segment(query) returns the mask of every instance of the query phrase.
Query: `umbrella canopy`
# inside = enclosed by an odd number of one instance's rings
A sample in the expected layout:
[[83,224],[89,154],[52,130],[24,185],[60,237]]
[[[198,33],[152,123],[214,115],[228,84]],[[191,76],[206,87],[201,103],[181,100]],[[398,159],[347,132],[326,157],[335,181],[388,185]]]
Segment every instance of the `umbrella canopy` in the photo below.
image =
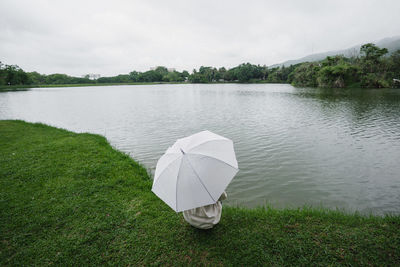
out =
[[216,203],[221,195],[238,171],[238,165],[235,154],[232,141],[231,140],[208,131],[203,131],[187,137],[177,140],[172,147],[169,147],[166,152],[158,161],[156,168],[152,189],[155,194],[174,210],[178,212],[203,206]]

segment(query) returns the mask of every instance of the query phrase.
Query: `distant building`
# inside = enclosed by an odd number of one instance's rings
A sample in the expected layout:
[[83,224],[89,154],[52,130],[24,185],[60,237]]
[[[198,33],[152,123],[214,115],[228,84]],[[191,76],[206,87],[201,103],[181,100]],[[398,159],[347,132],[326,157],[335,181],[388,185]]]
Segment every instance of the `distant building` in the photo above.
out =
[[101,77],[101,75],[99,74],[89,74],[81,76],[84,78],[87,78],[91,80],[95,80]]
[[393,87],[398,88],[400,88],[400,79],[393,79]]
[[[177,70],[174,68],[166,68],[168,72],[173,72]],[[157,66],[155,67],[151,67],[150,70],[155,70],[159,67],[164,67],[162,66]]]

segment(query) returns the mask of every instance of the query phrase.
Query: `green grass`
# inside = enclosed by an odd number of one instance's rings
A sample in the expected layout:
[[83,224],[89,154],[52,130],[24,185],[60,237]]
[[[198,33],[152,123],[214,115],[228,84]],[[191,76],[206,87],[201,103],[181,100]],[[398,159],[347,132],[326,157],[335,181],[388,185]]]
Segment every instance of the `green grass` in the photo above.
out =
[[6,85],[0,86],[0,92],[5,91],[17,91],[26,90],[30,88],[43,88],[64,87],[78,87],[99,86],[105,86],[126,85],[145,85],[166,84],[185,84],[185,82],[134,82],[130,83],[104,83],[72,84],[52,84],[30,85],[12,85],[10,86]]
[[14,85],[12,86],[0,85],[0,92],[17,91],[25,91],[30,88],[33,88],[33,86],[23,85]]
[[189,225],[150,191],[152,183],[143,167],[126,155],[113,149],[102,135],[78,134],[40,124],[32,124],[19,121],[0,121],[0,266],[45,265],[76,266],[95,265],[203,265],[274,265],[319,266],[336,265],[400,265],[400,216],[375,217],[347,214],[337,211],[309,209],[279,210],[270,208],[246,209],[224,206],[220,224],[210,231],[197,230]]

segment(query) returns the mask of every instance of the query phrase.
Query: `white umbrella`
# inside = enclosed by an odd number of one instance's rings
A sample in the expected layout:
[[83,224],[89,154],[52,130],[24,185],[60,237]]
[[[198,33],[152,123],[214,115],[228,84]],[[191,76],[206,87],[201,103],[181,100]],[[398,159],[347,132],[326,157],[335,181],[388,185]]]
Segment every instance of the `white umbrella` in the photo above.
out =
[[169,147],[164,155],[158,160],[155,173],[152,189],[154,193],[174,210],[178,212],[211,204],[216,203],[221,195],[238,171],[238,165],[235,154],[232,141],[231,140],[208,131],[203,131],[187,137],[177,140],[172,147]]

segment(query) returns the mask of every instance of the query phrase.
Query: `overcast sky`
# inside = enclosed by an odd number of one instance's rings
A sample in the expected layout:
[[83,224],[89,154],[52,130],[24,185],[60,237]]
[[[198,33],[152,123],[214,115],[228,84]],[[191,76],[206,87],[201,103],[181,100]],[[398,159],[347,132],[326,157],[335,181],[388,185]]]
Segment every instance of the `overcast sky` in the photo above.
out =
[[161,1],[103,1],[13,0],[0,0],[0,61],[7,64],[17,64],[26,71],[36,71],[47,74],[54,73],[62,73],[79,76],[89,73],[101,74],[103,76],[127,73],[133,70],[144,71],[151,67],[160,65],[190,71],[201,66],[232,67],[244,62],[269,65],[291,59],[295,59],[313,53],[347,48],[356,45],[400,34],[400,0],[361,1],[342,0],[326,1],[320,0],[286,1],[232,1],[204,1]]

